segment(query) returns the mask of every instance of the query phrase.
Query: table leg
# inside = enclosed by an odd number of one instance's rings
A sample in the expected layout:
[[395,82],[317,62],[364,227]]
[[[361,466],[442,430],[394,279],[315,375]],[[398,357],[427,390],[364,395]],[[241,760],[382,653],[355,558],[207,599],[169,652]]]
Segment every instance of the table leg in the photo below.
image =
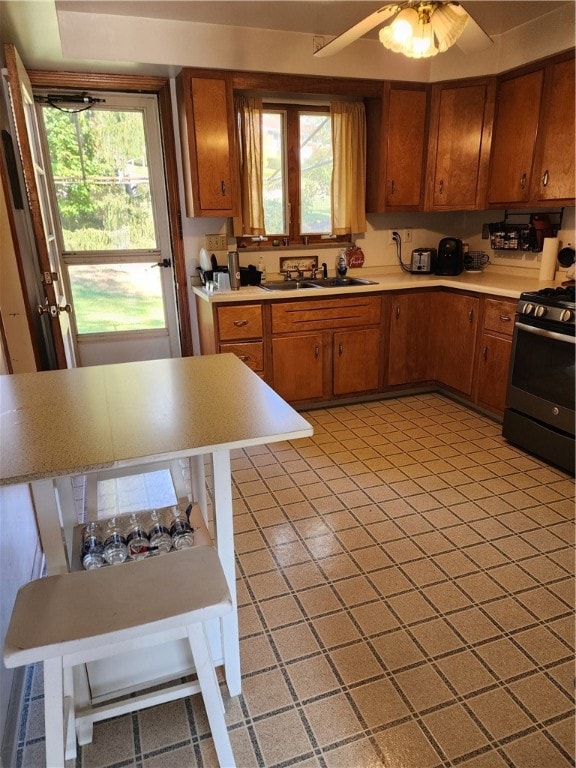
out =
[[66,573],[70,570],[66,548],[63,537],[61,517],[57,502],[54,484],[53,480],[39,480],[31,483],[31,488],[39,533],[42,547],[46,560],[47,575]]
[[233,610],[221,619],[224,663],[226,680],[230,695],[235,696],[241,694],[241,682],[236,584],[235,560],[233,530],[232,487],[231,475],[230,452],[225,449],[212,453],[214,478],[214,518],[216,533],[216,545],[232,598]]
[[190,467],[190,476],[191,482],[192,500],[197,503],[200,507],[205,524],[208,525],[207,497],[206,488],[206,482],[204,464],[204,455],[194,455],[189,459]]

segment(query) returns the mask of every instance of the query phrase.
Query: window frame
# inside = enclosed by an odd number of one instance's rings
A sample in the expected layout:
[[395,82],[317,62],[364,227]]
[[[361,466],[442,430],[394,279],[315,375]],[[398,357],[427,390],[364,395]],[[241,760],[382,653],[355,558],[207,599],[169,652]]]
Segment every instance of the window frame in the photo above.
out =
[[[299,102],[271,101],[263,99],[262,108],[264,112],[284,112],[285,131],[284,166],[286,175],[285,184],[286,204],[285,215],[288,225],[288,231],[283,233],[266,233],[265,237],[269,240],[278,241],[285,245],[285,238],[288,238],[288,244],[300,246],[335,243],[348,243],[351,238],[347,235],[333,235],[305,233],[301,232],[300,166],[300,128],[299,117],[301,113],[308,114],[317,113],[330,115],[330,106],[326,104],[314,105]],[[237,238],[237,244],[240,248],[254,245],[253,236],[245,235]]]

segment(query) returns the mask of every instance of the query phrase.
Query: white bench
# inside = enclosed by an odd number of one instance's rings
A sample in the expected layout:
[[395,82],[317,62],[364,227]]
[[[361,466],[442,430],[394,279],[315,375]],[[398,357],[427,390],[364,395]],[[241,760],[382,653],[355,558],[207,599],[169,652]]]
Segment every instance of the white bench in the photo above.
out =
[[[224,707],[203,622],[224,615],[232,609],[232,602],[218,556],[213,546],[196,547],[121,565],[50,576],[27,583],[18,592],[4,646],[4,662],[7,667],[16,667],[44,661],[44,701],[47,767],[59,768],[76,755],[76,735],[80,744],[91,742],[93,722],[201,692],[203,697],[218,759],[223,768],[234,767],[234,759],[224,716]],[[181,638],[188,638],[199,681],[174,685],[160,690],[97,706],[88,701],[76,701],[74,694],[74,677],[83,670],[87,662],[142,648],[169,642]]]

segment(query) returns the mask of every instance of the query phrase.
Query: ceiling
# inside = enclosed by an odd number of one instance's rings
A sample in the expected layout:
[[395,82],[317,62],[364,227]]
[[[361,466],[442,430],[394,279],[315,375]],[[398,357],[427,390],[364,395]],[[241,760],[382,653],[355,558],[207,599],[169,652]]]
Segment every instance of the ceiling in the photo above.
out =
[[[309,0],[305,1],[281,0],[270,2],[262,0],[212,0],[208,3],[201,0],[164,0],[157,2],[148,0],[56,0],[56,7],[78,12],[99,13],[208,23],[335,36],[387,3],[380,0],[373,1],[363,0]],[[488,34],[500,34],[545,14],[566,3],[546,0],[523,2],[517,0],[507,1],[464,0],[463,4]]]
[[[106,14],[274,30],[303,33],[331,37],[339,34],[385,4],[380,0],[308,0],[304,1],[284,0],[269,1],[263,0],[141,0],[0,0],[0,38],[4,41],[15,42],[27,67],[62,69],[68,64],[62,55],[57,15],[58,10],[80,13]],[[498,35],[546,15],[560,6],[574,5],[574,1],[536,0],[463,0],[462,4],[480,26],[491,36]],[[376,37],[379,30],[375,29],[366,37]]]

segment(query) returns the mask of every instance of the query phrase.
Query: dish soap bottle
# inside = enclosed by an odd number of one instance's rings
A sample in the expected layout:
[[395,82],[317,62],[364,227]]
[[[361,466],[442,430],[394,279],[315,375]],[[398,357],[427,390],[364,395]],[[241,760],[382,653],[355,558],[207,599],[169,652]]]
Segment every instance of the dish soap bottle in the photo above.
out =
[[258,263],[257,270],[260,271],[261,275],[260,282],[265,284],[266,280],[266,269],[263,256],[261,254]]
[[345,250],[342,250],[339,255],[338,260],[337,267],[337,271],[338,277],[345,277],[347,270],[347,266]]

